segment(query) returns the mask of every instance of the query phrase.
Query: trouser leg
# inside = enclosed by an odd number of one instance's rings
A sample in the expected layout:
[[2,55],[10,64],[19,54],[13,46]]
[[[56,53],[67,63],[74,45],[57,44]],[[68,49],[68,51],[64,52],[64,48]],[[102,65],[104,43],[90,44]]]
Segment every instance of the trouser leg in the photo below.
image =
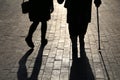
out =
[[28,36],[26,37],[32,38],[33,34],[35,31],[39,23],[40,22],[33,22],[30,27],[29,29]]
[[33,45],[32,38],[33,34],[35,31],[39,23],[40,22],[33,22],[30,27],[29,30],[27,37],[25,39],[26,42],[29,47],[34,48],[34,43]]
[[74,28],[74,25],[73,24],[69,24],[69,31],[70,37],[72,44],[72,58],[75,59],[78,57],[78,53],[77,42],[77,35],[75,31],[76,30],[72,28]]
[[41,22],[41,40],[44,41],[46,36],[47,26],[47,22],[45,21],[43,22]]
[[79,34],[79,38],[80,48],[80,55],[83,55],[85,52],[85,40],[84,42],[85,35],[87,31],[88,23],[87,22],[85,23],[81,23],[80,25],[80,29],[81,29]]

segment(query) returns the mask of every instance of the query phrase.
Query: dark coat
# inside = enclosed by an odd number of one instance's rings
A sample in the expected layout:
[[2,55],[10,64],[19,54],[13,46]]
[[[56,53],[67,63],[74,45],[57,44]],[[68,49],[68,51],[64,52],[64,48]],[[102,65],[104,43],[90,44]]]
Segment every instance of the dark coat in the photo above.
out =
[[52,0],[29,0],[30,4],[30,8],[29,15],[30,21],[46,21],[50,19],[50,11],[52,4]]
[[[91,20],[91,12],[92,0],[65,0],[65,4],[64,7],[67,8],[67,20],[68,24],[70,22],[79,22],[77,23],[81,22],[85,22],[83,21],[90,22]],[[62,3],[64,0],[61,0]]]

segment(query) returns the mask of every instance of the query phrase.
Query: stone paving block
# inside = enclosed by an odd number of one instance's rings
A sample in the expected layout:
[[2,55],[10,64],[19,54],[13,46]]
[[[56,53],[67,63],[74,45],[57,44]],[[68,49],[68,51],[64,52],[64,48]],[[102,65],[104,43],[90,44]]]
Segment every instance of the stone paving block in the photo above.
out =
[[57,48],[52,48],[50,51],[49,55],[48,56],[48,57],[55,58],[57,52]]
[[51,80],[60,80],[60,70],[53,70],[51,78]]
[[46,63],[45,69],[46,68],[52,68],[54,63]]
[[92,53],[93,61],[94,62],[101,62],[101,58],[99,53],[94,53],[93,55]]
[[32,73],[33,69],[33,67],[29,67],[31,68],[27,68],[27,71],[28,73]]
[[54,58],[52,57],[48,57],[47,62],[48,63],[53,63],[54,62]]
[[70,50],[69,47],[64,47],[64,53],[63,51],[64,55],[63,53],[63,58],[69,58],[70,54]]
[[60,76],[60,80],[69,80],[69,76],[67,75],[70,75],[66,72],[65,74],[65,72],[61,72]]
[[54,65],[53,69],[58,70],[56,69],[60,70],[61,68],[61,63],[63,62],[59,61],[54,61]]
[[58,45],[58,49],[64,49],[64,42],[59,42]]
[[61,68],[67,68],[68,69],[70,65],[69,60],[69,58],[63,58],[61,66]]
[[51,80],[51,75],[45,74],[44,76],[43,74],[42,80]]
[[104,80],[104,73],[103,68],[100,62],[94,62],[95,74],[96,78],[103,78]]
[[13,69],[9,72],[13,73],[17,73],[18,69],[19,68],[11,68]]
[[58,48],[56,55],[55,60],[62,60],[63,50],[59,49]]

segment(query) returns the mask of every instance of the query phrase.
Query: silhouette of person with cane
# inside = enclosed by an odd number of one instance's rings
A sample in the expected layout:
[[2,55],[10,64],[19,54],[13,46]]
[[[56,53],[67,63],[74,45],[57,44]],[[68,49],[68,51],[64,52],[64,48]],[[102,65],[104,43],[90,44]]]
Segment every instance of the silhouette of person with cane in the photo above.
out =
[[[86,56],[85,49],[85,45],[84,38],[87,31],[88,23],[92,22],[91,21],[91,14],[92,0],[65,0],[64,8],[65,7],[67,10],[67,20],[68,26],[70,37],[72,44],[72,59],[75,60],[78,58],[78,52],[77,43],[77,39],[79,36],[80,50],[80,56],[81,58],[85,56]],[[94,2],[97,8],[98,7],[99,7],[101,3],[101,0],[94,0]],[[64,0],[57,0],[59,4],[62,4],[64,1]]]
[[34,44],[32,40],[32,38],[33,34],[37,27],[40,21],[41,23],[41,44],[45,45],[45,43],[46,45],[48,41],[47,40],[45,37],[46,37],[47,25],[47,21],[51,19],[51,13],[54,11],[53,0],[29,0],[30,5],[29,16],[30,21],[32,21],[33,22],[30,27],[29,30],[27,37],[26,36],[25,40],[27,44],[30,48],[34,48]]

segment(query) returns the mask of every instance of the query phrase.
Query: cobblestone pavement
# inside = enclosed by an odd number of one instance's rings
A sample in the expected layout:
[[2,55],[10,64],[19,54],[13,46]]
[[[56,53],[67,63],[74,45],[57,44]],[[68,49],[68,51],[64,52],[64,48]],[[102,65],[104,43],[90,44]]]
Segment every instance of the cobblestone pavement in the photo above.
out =
[[[108,80],[108,76],[111,80],[120,80],[120,26],[120,1],[118,0],[102,0],[102,4],[100,8],[99,7],[100,25],[101,47],[101,53],[103,57],[104,63],[103,62],[101,57],[98,51],[98,43],[96,17],[96,9],[94,5],[94,3],[92,7],[92,20],[88,28],[87,33],[85,37],[85,43],[86,43],[85,47],[88,60],[83,61],[83,62],[80,60],[77,65],[74,63],[72,63],[71,52],[71,43],[69,37],[68,29],[66,21],[66,10],[63,6],[63,4],[60,5],[54,0],[55,11],[52,14],[51,20],[48,23],[48,27],[47,34],[48,44],[44,47],[46,48],[41,48],[40,43],[41,39],[40,38],[40,27],[41,23],[34,34],[33,39],[35,45],[35,49],[31,51],[25,42],[24,39],[26,37],[29,27],[31,23],[28,18],[28,14],[23,14],[21,13],[21,9],[20,7],[21,1],[13,0],[12,4],[9,3],[9,0],[4,0],[4,2],[0,10],[0,47],[0,80],[26,80],[31,77],[31,78],[35,78],[31,80],[35,80],[36,77],[38,77],[38,80],[78,80],[80,76],[84,76],[85,73],[89,78],[92,73],[95,78],[95,80]],[[92,79],[86,79],[89,80],[94,80]],[[104,68],[104,64],[105,62],[105,66]],[[107,77],[107,73],[108,71],[108,75]],[[14,4],[16,5],[11,5]]]

